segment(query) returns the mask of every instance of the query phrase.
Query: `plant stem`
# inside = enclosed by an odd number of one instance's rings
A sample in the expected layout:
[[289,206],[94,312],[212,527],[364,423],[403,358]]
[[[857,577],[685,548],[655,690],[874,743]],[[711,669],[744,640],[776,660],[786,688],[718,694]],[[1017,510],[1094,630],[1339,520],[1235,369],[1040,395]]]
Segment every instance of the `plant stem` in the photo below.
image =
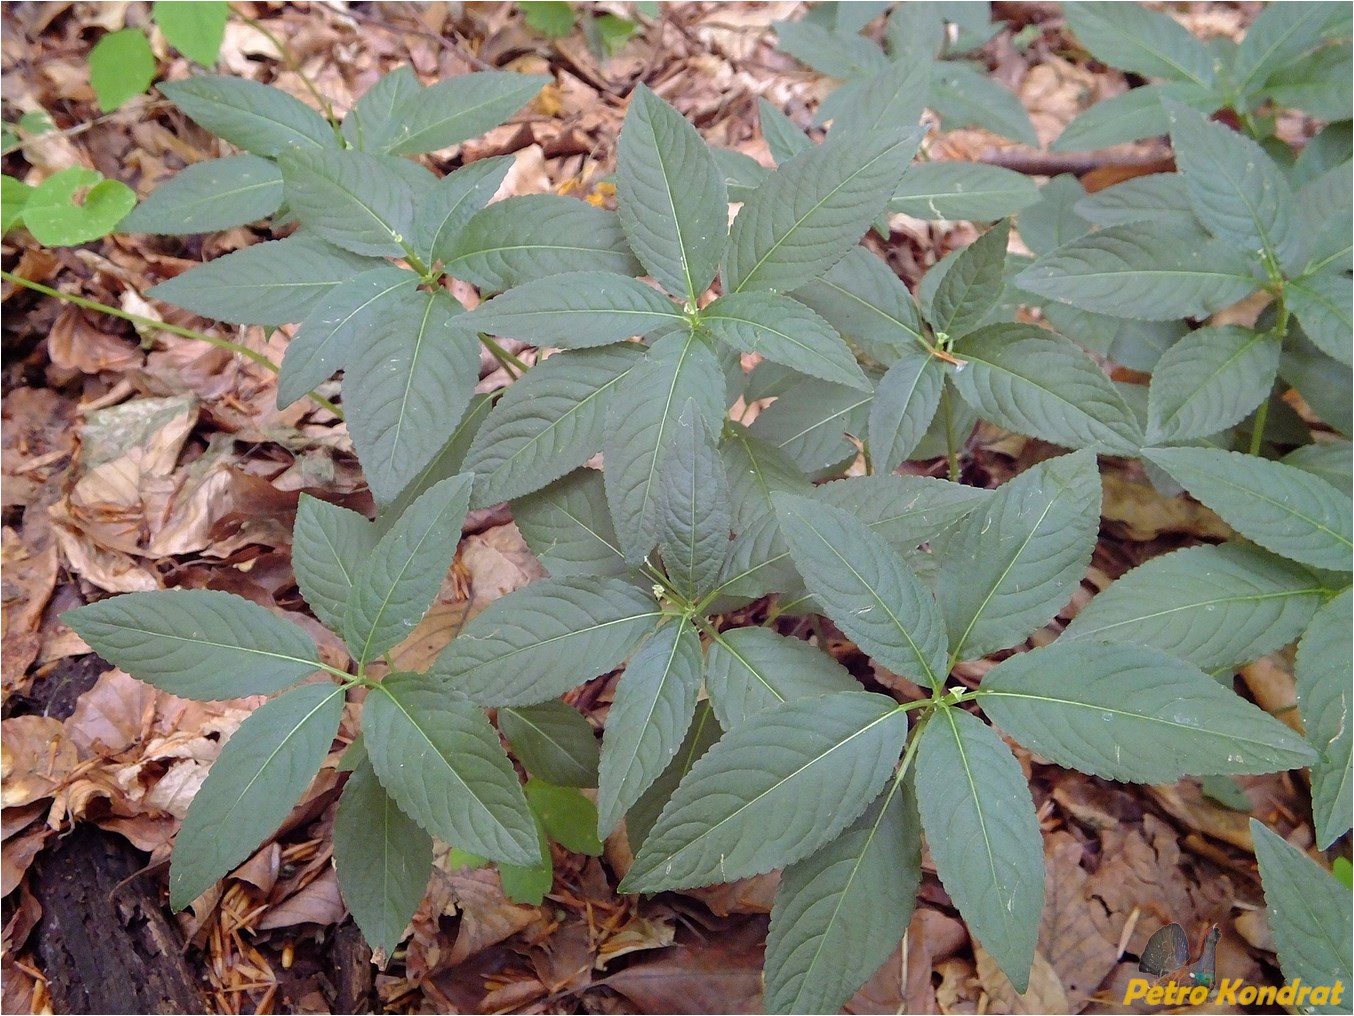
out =
[[949,388],[947,384],[943,389],[941,399],[946,438],[948,458],[948,477],[951,482],[959,482],[961,474],[958,452],[955,442],[952,408]]
[[[1249,455],[1258,456],[1262,447],[1272,391],[1260,405],[1256,413],[1248,449]],[[1276,313],[1275,322],[1270,332],[1281,344],[1286,339],[1289,325],[1289,312],[1285,297],[1285,290],[1281,279],[1276,296]]]
[[0,279],[14,283],[52,297],[60,299],[80,307],[104,313],[130,322],[139,326],[163,331],[186,338],[202,341],[245,357],[276,374],[281,369],[266,355],[229,340],[142,316],[85,298],[51,288],[5,271],[0,271]]
[[255,19],[243,13],[235,6],[230,9],[243,22],[263,35],[275,47],[284,66],[296,74],[321,107],[326,119],[334,129],[337,138],[342,139],[338,131],[338,120],[331,103],[316,87],[287,47],[277,36]]
[[[129,322],[140,327],[166,332],[181,337],[200,341],[244,357],[275,374],[280,372],[280,367],[264,354],[232,341],[122,310],[122,309],[52,288],[0,269],[0,279],[73,304],[80,307],[109,315]],[[309,398],[338,417],[343,418],[342,410],[331,402],[311,391]]]
[[531,368],[525,362],[498,344],[495,340],[480,332],[479,337],[481,342],[515,380]]

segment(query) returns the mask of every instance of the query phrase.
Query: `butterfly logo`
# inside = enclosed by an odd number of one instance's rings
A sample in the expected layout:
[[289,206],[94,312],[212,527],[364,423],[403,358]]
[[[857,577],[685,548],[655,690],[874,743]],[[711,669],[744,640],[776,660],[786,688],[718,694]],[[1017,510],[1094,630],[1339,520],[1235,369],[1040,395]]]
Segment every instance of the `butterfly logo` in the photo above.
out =
[[1188,938],[1183,928],[1178,923],[1171,923],[1161,928],[1151,936],[1141,955],[1139,966],[1140,971],[1156,977],[1156,984],[1200,985],[1211,989],[1216,981],[1216,946],[1220,936],[1220,928],[1212,924],[1201,942],[1197,953],[1191,955]]

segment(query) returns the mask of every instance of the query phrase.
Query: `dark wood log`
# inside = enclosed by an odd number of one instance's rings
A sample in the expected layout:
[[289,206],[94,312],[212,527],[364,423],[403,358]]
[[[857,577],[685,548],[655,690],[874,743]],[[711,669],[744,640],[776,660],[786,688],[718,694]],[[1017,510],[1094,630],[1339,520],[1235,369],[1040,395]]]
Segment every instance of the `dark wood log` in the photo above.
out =
[[56,1013],[206,1013],[207,1005],[183,956],[183,939],[160,905],[158,880],[149,873],[138,874],[145,857],[123,840],[88,825],[80,825],[36,862],[31,885],[44,910],[34,934],[38,959],[47,978]]
[[[184,954],[183,938],[161,903],[161,879],[156,872],[142,872],[147,857],[121,838],[84,823],[52,842],[28,874],[30,888],[44,910],[32,936],[38,960],[46,977],[56,1013],[204,1013],[209,1010]],[[34,688],[33,697],[46,714],[64,718],[73,711],[77,697],[89,689],[108,665],[95,656],[66,661]]]
[[366,1014],[374,1011],[372,995],[374,988],[375,968],[372,963],[372,951],[354,922],[348,918],[336,929],[330,950],[335,992],[333,1011],[337,1014]]

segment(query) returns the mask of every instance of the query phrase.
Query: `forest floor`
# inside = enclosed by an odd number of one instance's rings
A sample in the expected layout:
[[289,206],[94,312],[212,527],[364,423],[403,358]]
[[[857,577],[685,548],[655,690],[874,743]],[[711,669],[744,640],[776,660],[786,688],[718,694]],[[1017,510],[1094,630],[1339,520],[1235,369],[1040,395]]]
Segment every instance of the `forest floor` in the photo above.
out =
[[[337,654],[342,647],[308,615],[290,568],[290,529],[302,490],[363,511],[373,507],[342,423],[306,399],[278,411],[272,374],[226,352],[7,285],[3,292],[3,917],[3,1011],[57,1012],[81,973],[58,963],[45,939],[53,858],[76,826],[99,829],[132,844],[157,908],[175,833],[214,756],[258,700],[200,703],[178,699],[98,663],[58,616],[108,592],[174,587],[225,589],[286,613]],[[452,870],[443,856],[403,945],[379,971],[368,964],[338,891],[329,838],[342,777],[335,769],[339,745],[301,804],[273,839],[194,907],[168,919],[193,982],[213,1012],[753,1012],[761,1009],[761,960],[775,875],[645,900],[616,894],[627,848],[617,835],[600,859],[555,850],[555,885],[540,907],[512,903],[492,870]],[[642,81],[683,112],[709,141],[769,161],[755,115],[759,95],[805,126],[832,84],[776,50],[772,21],[802,16],[802,3],[666,4],[611,55],[600,59],[579,31],[552,41],[530,29],[516,4],[258,3],[235,4],[218,71],[274,84],[309,102],[308,82],[342,112],[380,75],[408,63],[425,83],[487,66],[552,74],[556,81],[508,125],[428,161],[435,170],[495,154],[515,156],[509,191],[577,194],[604,205],[628,95]],[[1218,974],[1274,984],[1278,976],[1245,815],[1208,799],[1197,782],[1128,788],[1051,766],[1021,750],[1044,832],[1048,892],[1029,995],[1020,1000],[959,919],[929,861],[906,942],[852,1000],[848,1012],[1117,1012],[1147,935],[1170,920],[1192,930],[1219,922]],[[34,182],[71,165],[91,166],[145,193],[186,165],[220,154],[220,145],[153,93],[100,116],[88,80],[88,50],[104,31],[146,22],[148,3],[4,4],[4,120],[45,109],[59,130],[5,157],[5,172]],[[45,249],[23,233],[4,241],[4,268],[25,278],[134,313],[200,327],[200,321],[141,297],[154,282],[257,239],[244,227],[191,240],[119,235],[77,248]],[[1056,3],[996,3],[995,16],[1010,23],[984,50],[991,73],[1021,97],[1045,146],[1087,104],[1126,89],[1124,76],[1097,65],[1065,35]],[[1209,511],[1156,494],[1134,463],[1106,464],[1103,533],[1085,583],[1062,615],[1034,640],[1052,637],[1091,596],[1138,562],[1227,532]],[[423,667],[469,615],[542,574],[503,508],[471,513],[453,570],[431,615],[394,654],[404,669]],[[972,129],[931,136],[931,158],[991,161],[1043,176],[1069,171],[1117,179],[1166,154],[1155,142],[1066,161]],[[885,255],[906,282],[977,234],[972,224],[895,218]],[[1307,791],[1297,773],[1238,779],[1254,815],[1310,843]],[[1050,452],[1038,442],[983,428],[970,440],[967,478],[994,486]],[[1292,716],[1292,661],[1275,655],[1243,669],[1238,686],[1265,709]],[[1204,3],[1176,12],[1197,35],[1240,35],[1257,5]],[[888,685],[846,638],[827,625],[814,632],[869,688]],[[594,681],[570,698],[601,728],[615,675]],[[184,58],[160,49],[159,78],[181,79],[195,72]],[[279,360],[288,333],[253,330],[248,341]],[[489,360],[479,390],[506,383]],[[339,736],[345,744],[356,730],[349,714]]]

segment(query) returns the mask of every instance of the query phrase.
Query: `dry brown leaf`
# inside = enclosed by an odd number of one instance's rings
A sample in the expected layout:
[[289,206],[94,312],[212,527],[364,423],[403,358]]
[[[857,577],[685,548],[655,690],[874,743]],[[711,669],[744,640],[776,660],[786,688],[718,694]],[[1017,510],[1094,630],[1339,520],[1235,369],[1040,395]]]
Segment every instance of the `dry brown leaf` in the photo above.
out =
[[1041,951],[1035,951],[1027,991],[1023,994],[1017,993],[1013,985],[988,952],[979,943],[974,946],[979,981],[991,1001],[987,1011],[1016,1014],[1068,1013],[1079,1011],[1071,1007],[1057,973]]
[[72,715],[64,723],[72,741],[85,757],[118,753],[128,748],[148,730],[159,694],[155,688],[133,678],[115,667],[103,673],[92,688],[79,697]]
[[[1046,896],[1038,940],[1041,960],[1044,956],[1058,980],[1062,1005],[1045,1010],[1078,1012],[1115,965],[1119,955],[1117,940],[1107,922],[1095,919],[1096,911],[1104,912],[1089,890],[1090,875],[1081,867],[1085,846],[1068,833],[1057,830],[1045,838],[1045,874]],[[983,966],[980,960],[979,970],[982,977]],[[992,987],[983,975],[985,986]]]
[[337,874],[333,868],[329,867],[307,885],[281,903],[269,908],[256,925],[259,930],[263,930],[309,923],[325,926],[339,923],[347,912],[338,889]]
[[449,872],[444,869],[445,854],[434,868],[432,883],[440,885],[460,917],[460,924],[455,942],[446,961],[455,966],[488,947],[527,927],[537,918],[536,908],[512,903],[504,894],[497,872],[489,868]]
[[4,777],[0,798],[4,807],[20,807],[51,796],[67,780],[79,761],[76,747],[69,738],[61,721],[45,716],[29,715],[4,720],[0,725],[0,776]]
[[750,917],[729,922],[715,933],[698,935],[685,928],[678,931],[676,944],[661,955],[638,962],[599,981],[628,998],[641,1012],[742,1014],[762,1012],[762,965],[766,918]]
[[1147,541],[1166,533],[1185,533],[1202,538],[1227,539],[1233,531],[1210,510],[1187,497],[1165,497],[1144,480],[1134,480],[1112,470],[1103,472],[1104,497],[1102,513],[1105,519],[1120,525],[1128,538],[1137,541]]
[[473,594],[477,608],[481,609],[489,603],[548,574],[539,561],[526,545],[514,522],[463,538],[458,553],[461,563],[470,575]]
[[673,944],[675,932],[672,916],[666,912],[646,915],[636,915],[617,931],[606,938],[597,949],[595,967],[600,970],[613,960],[631,953],[664,948]]

